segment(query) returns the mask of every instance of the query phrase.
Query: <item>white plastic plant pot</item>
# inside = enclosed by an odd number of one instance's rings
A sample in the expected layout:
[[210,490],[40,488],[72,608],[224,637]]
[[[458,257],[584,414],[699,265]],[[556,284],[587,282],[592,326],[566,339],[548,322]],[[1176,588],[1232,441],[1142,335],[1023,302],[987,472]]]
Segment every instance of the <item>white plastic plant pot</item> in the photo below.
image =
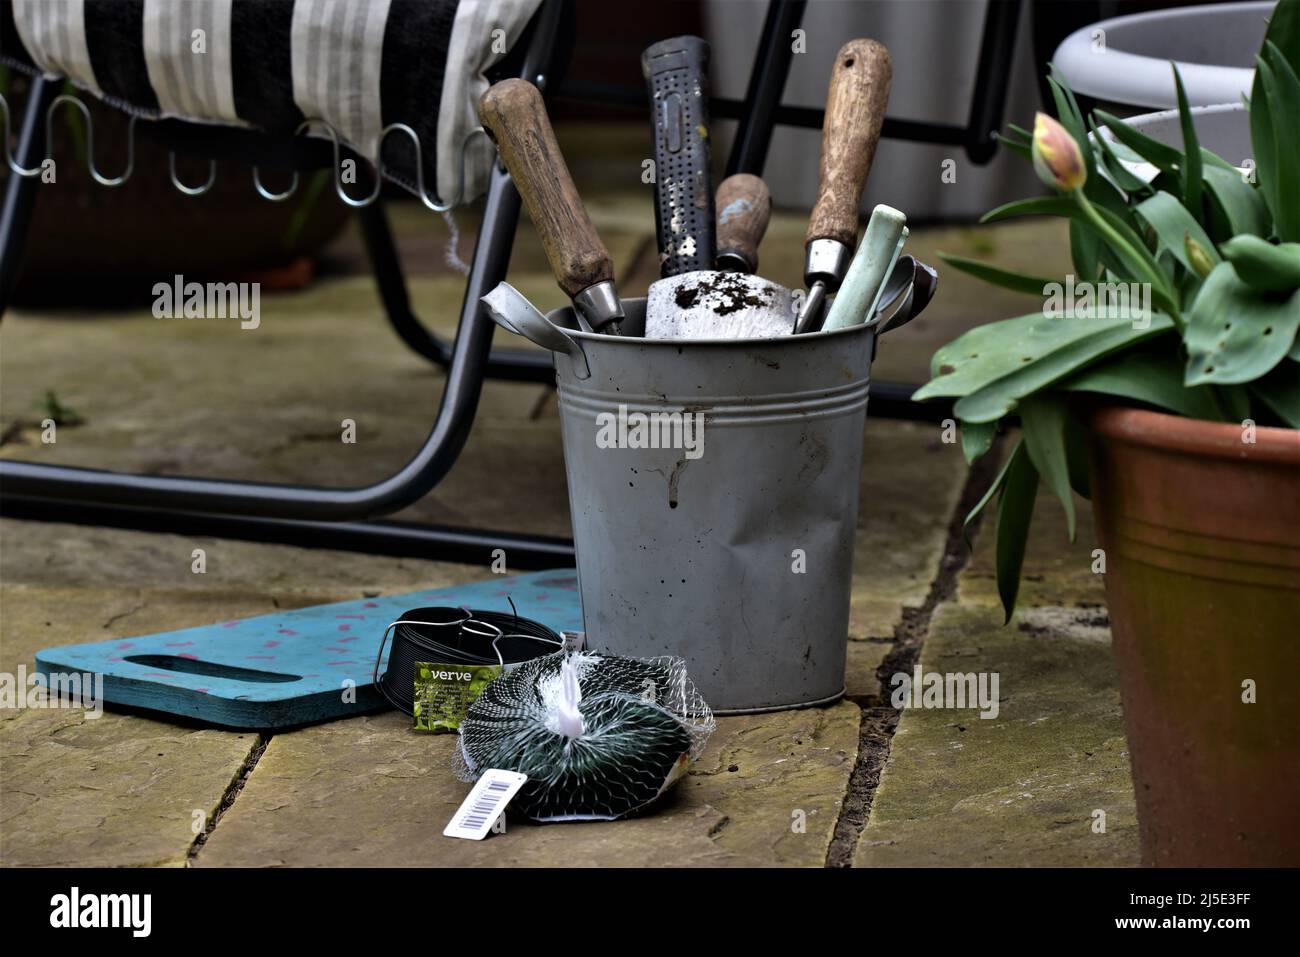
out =
[[1170,61],[1176,62],[1192,107],[1240,102],[1243,94],[1248,95],[1254,76],[1254,58],[1261,46],[1274,1],[1258,2],[1235,2],[1148,12],[1101,21],[1072,33],[1055,51],[1052,63],[1076,93],[1098,100],[1122,115],[1178,106]]

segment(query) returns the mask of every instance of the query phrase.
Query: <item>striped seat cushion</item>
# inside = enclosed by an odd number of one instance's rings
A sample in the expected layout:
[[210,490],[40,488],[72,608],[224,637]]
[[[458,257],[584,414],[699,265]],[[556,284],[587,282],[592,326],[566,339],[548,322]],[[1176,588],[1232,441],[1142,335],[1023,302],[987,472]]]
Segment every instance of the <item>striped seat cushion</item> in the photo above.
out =
[[[64,77],[116,107],[141,116],[243,126],[280,134],[292,134],[305,118],[326,120],[349,146],[374,163],[382,146],[385,175],[411,189],[415,184],[415,154],[408,136],[395,131],[381,142],[381,131],[392,122],[409,125],[419,137],[425,190],[448,202],[458,197],[462,144],[477,123],[477,101],[488,84],[484,73],[514,45],[541,0],[0,0],[0,61],[29,72]],[[463,202],[484,191],[493,150],[483,137],[470,139]]]

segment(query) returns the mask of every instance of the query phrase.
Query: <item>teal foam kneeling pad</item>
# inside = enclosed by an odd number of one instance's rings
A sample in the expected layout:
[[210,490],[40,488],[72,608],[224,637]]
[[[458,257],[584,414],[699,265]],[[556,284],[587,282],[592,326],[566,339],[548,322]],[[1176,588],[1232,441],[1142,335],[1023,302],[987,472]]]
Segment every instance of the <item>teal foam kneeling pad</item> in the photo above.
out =
[[[559,569],[445,588],[334,603],[138,637],[48,648],[36,653],[37,670],[44,675],[75,673],[103,674],[103,702],[155,711],[235,729],[280,729],[389,708],[374,682],[375,662],[387,626],[405,612],[418,607],[455,606],[510,613],[512,600],[520,616],[537,620],[558,632],[583,629],[576,571]],[[387,659],[387,647],[377,673],[382,677]]]

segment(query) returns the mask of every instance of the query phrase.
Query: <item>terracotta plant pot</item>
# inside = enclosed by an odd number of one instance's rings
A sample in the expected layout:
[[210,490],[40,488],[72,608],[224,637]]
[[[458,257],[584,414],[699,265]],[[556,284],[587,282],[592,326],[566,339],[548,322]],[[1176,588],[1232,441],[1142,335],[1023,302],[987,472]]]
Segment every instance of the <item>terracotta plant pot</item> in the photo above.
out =
[[1160,866],[1299,865],[1300,861],[1300,569],[1300,431],[1260,427],[1249,444],[1242,426],[1193,420],[1137,409],[1105,408],[1091,415],[1092,494],[1099,538],[1106,555],[1105,581],[1132,763],[1144,864]]

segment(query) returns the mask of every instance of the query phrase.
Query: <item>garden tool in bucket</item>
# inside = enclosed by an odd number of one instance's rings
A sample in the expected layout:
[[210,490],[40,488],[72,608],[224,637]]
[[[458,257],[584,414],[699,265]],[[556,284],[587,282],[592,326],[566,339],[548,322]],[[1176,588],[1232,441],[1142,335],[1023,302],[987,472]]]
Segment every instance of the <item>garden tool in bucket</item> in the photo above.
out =
[[870,362],[880,313],[866,322],[826,332],[766,339],[644,340],[645,299],[624,299],[623,336],[611,337],[582,331],[570,307],[544,315],[504,283],[483,299],[490,315],[501,324],[554,352],[579,582],[589,648],[630,656],[680,655],[704,697],[719,712],[746,712],[829,702],[843,694],[852,562]]
[[[788,335],[794,308],[791,290],[751,273],[753,269],[720,271],[710,165],[708,44],[698,37],[684,36],[656,42],[642,53],[642,69],[648,84],[653,120],[657,243],[662,277],[649,285],[644,336],[655,339],[756,338]],[[734,232],[746,228],[759,234],[752,241],[754,260],[761,227],[766,228],[766,208],[762,214],[727,221],[729,251],[735,251]],[[737,201],[730,193],[751,191],[754,195],[738,197],[757,211],[764,198],[756,192],[762,181],[752,176],[742,180],[728,179],[728,200]],[[741,237],[740,246],[750,245]]]
[[540,92],[533,84],[521,79],[509,79],[491,86],[479,102],[480,117],[508,169],[538,231],[559,287],[571,298],[587,328],[617,336],[623,313],[614,282],[612,261],[577,192],[551,126]]
[[845,44],[838,53],[832,71],[825,112],[818,193],[806,233],[805,276],[809,288],[794,329],[799,333],[819,330],[824,318],[827,297],[838,290],[848,268],[857,232],[859,205],[884,121],[892,76],[892,61],[884,45],[869,39],[854,39]]

